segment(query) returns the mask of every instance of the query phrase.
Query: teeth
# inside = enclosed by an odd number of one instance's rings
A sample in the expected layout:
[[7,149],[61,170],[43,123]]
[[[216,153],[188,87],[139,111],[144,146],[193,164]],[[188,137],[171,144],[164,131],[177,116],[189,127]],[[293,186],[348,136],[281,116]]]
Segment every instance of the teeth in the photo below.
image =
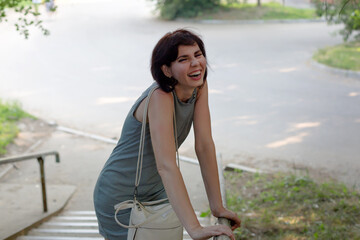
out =
[[201,73],[201,71],[198,71],[194,73],[188,76],[192,77],[195,77],[200,75]]

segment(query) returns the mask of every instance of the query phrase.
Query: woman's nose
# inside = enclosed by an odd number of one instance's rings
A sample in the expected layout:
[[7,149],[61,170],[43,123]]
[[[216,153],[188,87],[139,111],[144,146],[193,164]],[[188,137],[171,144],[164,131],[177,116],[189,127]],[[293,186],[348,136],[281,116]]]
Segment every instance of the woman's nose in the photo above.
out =
[[194,58],[193,60],[192,58],[191,65],[191,66],[195,66],[199,64],[199,63],[198,59]]

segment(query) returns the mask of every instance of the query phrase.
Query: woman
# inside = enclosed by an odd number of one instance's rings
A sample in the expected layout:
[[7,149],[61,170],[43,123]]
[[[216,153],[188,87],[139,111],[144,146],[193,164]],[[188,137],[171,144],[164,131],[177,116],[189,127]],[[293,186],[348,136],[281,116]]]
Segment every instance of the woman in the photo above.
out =
[[[146,90],[134,104],[125,120],[120,140],[109,158],[100,174],[94,193],[94,202],[99,224],[99,231],[107,239],[126,239],[127,229],[120,227],[114,220],[114,204],[133,198],[135,176],[141,127],[146,97],[151,89],[158,86],[150,98],[148,112],[148,121],[149,127],[146,128],[143,165],[140,185],[138,191],[138,198],[142,201],[152,201],[168,197],[173,209],[190,236],[194,239],[206,239],[213,236],[225,234],[234,239],[234,235],[228,227],[219,225],[218,226],[202,227],[199,223],[190,202],[182,176],[176,163],[173,113],[174,109],[176,114],[177,137],[179,145],[184,141],[188,134],[192,124],[194,124],[195,142],[195,148],[210,205],[211,212],[216,217],[224,217],[230,219],[234,223],[232,230],[240,226],[240,219],[232,212],[224,208],[222,204],[218,176],[215,149],[211,134],[210,114],[208,104],[207,67],[206,54],[202,40],[190,31],[179,29],[162,37],[153,50],[151,64],[151,72],[156,82]],[[130,211],[123,211],[118,218],[121,222],[128,223]]]

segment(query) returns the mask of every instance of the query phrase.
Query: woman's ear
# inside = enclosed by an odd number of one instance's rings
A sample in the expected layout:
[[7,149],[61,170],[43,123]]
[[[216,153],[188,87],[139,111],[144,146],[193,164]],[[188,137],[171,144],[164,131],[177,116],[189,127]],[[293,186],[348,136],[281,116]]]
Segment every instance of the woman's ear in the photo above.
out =
[[169,66],[168,68],[168,66],[164,64],[164,65],[161,66],[161,69],[166,77],[171,78],[172,76],[171,70]]

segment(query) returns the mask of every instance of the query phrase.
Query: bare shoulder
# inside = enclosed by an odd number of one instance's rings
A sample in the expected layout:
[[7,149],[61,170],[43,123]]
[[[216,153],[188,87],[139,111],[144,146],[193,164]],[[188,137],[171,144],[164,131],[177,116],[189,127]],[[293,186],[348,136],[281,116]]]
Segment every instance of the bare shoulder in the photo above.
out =
[[172,93],[168,93],[159,88],[153,92],[153,93],[150,99],[150,105],[160,107],[167,107],[172,106],[173,102],[173,98]]
[[[149,103],[149,114],[153,112],[156,112],[155,117],[159,115],[162,110],[167,109],[171,109],[170,106],[171,108],[170,104],[174,101],[173,100],[171,93],[167,93],[160,89],[156,89],[152,94]],[[135,110],[134,115],[134,116],[138,121],[142,122],[144,109],[146,104],[145,98],[139,105],[137,109]]]
[[162,100],[169,99],[172,97],[172,93],[170,92],[166,92],[161,89],[162,88],[158,88],[154,91],[152,96],[156,96],[158,98],[162,98]]
[[172,93],[167,93],[160,89],[156,89],[153,93],[150,99],[149,106],[149,112],[148,117],[150,125],[150,129],[156,129],[160,131],[163,127],[168,125],[171,121],[173,114],[173,100]]

